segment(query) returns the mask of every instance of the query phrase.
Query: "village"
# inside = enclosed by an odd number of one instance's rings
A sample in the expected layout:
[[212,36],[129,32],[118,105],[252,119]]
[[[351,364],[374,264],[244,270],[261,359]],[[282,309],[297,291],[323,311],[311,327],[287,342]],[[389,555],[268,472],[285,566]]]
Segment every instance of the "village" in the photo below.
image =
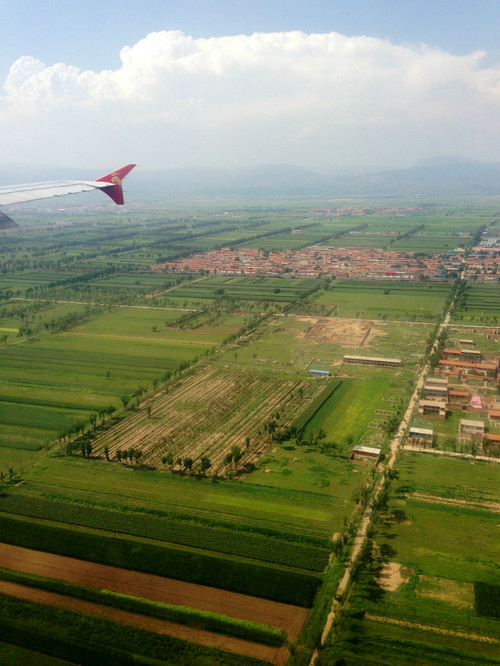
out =
[[[472,339],[463,338],[455,348],[443,348],[433,374],[428,377],[422,390],[418,406],[418,417],[440,421],[448,420],[454,413],[458,415],[452,420],[457,426],[457,431],[453,433],[446,429],[452,437],[455,450],[457,445],[490,456],[497,457],[500,444],[500,406],[496,389],[499,371],[499,356],[494,354],[486,354],[476,347]],[[429,447],[436,446],[436,435],[445,436],[441,428],[422,427],[418,424],[409,429],[408,444]],[[495,340],[500,337],[500,329],[492,329],[488,336]]]
[[[228,247],[194,254],[189,257],[152,266],[152,270],[159,271],[222,275],[237,275],[259,277],[281,277],[317,278],[324,276],[355,279],[383,279],[427,281],[451,281],[456,278],[462,266],[464,249],[459,248],[454,252],[428,254],[361,247],[333,247],[317,245],[295,250],[271,250],[236,248],[232,249]],[[482,257],[478,256],[476,262],[482,261]]]

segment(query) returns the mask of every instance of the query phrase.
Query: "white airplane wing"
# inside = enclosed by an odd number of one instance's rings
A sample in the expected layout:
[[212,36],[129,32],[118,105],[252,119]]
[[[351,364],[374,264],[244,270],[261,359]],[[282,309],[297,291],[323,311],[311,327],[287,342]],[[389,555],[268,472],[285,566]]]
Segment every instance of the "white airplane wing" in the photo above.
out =
[[[61,181],[20,185],[8,187],[0,187],[0,206],[31,201],[100,189],[113,199],[116,204],[123,205],[124,201],[123,195],[122,182],[125,177],[136,165],[130,164],[94,181]],[[18,225],[6,215],[0,211],[0,229]]]

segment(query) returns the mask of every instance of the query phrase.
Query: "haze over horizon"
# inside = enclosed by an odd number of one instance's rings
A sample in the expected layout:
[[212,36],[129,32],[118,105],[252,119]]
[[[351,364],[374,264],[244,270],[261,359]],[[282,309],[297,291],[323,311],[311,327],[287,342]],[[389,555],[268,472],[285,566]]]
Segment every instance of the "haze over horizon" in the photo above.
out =
[[500,9],[497,2],[420,2],[418,8],[390,0],[358,0],[345,7],[339,2],[207,2],[200,0],[130,3],[104,17],[95,0],[76,6],[55,0],[48,9],[31,0],[2,3],[3,33],[0,104],[0,123],[3,163],[38,164],[88,168],[113,167],[132,161],[147,169],[208,166],[235,167],[269,164],[294,164],[316,171],[378,165],[388,168],[407,167],[435,155],[456,155],[487,162],[500,162],[500,56],[495,35]]

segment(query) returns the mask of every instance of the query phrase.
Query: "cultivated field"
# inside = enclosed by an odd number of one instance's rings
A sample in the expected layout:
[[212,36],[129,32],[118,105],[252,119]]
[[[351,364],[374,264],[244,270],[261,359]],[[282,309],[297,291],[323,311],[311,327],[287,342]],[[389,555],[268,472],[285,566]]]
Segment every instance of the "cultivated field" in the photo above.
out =
[[[94,452],[104,457],[104,447],[107,447],[110,457],[115,457],[119,449],[139,448],[142,452],[141,462],[160,466],[162,457],[169,454],[173,456],[174,467],[180,468],[188,456],[196,467],[204,456],[210,460],[209,474],[223,474],[235,467],[252,469],[270,442],[269,421],[282,428],[289,426],[298,412],[303,409],[320,388],[319,384],[269,378],[258,374],[222,370],[209,365],[183,380],[171,385],[168,390],[152,399],[127,419],[113,427],[95,440]],[[223,462],[234,447],[239,447],[242,457],[236,462]]]
[[[429,460],[425,454],[405,453],[399,468],[399,481],[394,484],[389,503],[376,529],[374,556],[356,591],[348,621],[349,630],[331,654],[343,654],[349,663],[361,662],[399,664],[403,653],[411,654],[415,664],[462,663],[488,664],[500,662],[500,642],[498,632],[498,618],[484,610],[482,583],[487,584],[497,600],[500,587],[498,524],[500,508],[497,489],[500,482],[500,466],[443,458]],[[363,641],[354,641],[354,635],[363,635]]]
[[368,282],[351,280],[334,282],[327,291],[320,291],[313,297],[316,303],[327,306],[336,306],[335,315],[339,317],[352,317],[364,319],[418,321],[436,321],[441,312],[450,288],[449,284],[434,284],[410,283],[391,281],[380,281]]
[[[328,640],[319,650],[317,665],[346,664],[417,664],[500,664],[498,629],[499,552],[498,541],[500,466],[405,451],[388,471],[392,437],[397,430],[443,314],[458,288],[448,344],[470,337],[485,354],[497,354],[498,341],[484,327],[498,325],[499,304],[496,284],[469,283],[465,289],[425,276],[428,281],[340,280],[326,272],[315,278],[216,276],[205,268],[189,276],[181,260],[208,249],[247,248],[293,250],[316,244],[345,248],[368,247],[426,254],[437,251],[465,255],[484,225],[495,226],[498,201],[329,201],[298,197],[294,200],[173,202],[125,214],[82,211],[25,212],[21,233],[4,234],[0,265],[0,533],[0,634],[0,659],[10,663],[163,663],[240,666],[270,663],[304,666],[310,663],[350,557],[363,513],[373,500],[374,485],[385,478],[389,487],[374,503],[367,543],[352,571],[353,587],[338,597],[340,611]],[[400,367],[344,364],[344,355],[401,358]],[[382,448],[381,462],[349,460],[354,445]],[[434,424],[440,445],[453,436],[460,414]],[[180,260],[175,274],[150,268],[172,260]],[[493,400],[497,387],[476,389]],[[329,376],[311,376],[310,370],[329,372]]]

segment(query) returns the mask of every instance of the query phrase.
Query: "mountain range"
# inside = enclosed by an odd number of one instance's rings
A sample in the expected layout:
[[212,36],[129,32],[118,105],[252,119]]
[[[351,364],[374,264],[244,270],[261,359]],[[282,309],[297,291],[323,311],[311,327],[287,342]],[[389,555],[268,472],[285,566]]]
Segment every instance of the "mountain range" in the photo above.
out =
[[[292,165],[266,165],[251,167],[225,168],[180,168],[154,171],[143,168],[136,169],[125,183],[129,199],[140,200],[159,199],[172,196],[206,196],[229,195],[255,196],[262,195],[303,195],[389,197],[459,196],[464,195],[494,195],[500,193],[500,163],[487,163],[460,157],[436,157],[420,161],[411,167],[403,169],[384,169],[362,173],[345,175],[322,171],[315,171]],[[2,167],[0,171],[0,183],[5,184],[62,179],[93,179],[101,175],[87,170],[52,167]]]

